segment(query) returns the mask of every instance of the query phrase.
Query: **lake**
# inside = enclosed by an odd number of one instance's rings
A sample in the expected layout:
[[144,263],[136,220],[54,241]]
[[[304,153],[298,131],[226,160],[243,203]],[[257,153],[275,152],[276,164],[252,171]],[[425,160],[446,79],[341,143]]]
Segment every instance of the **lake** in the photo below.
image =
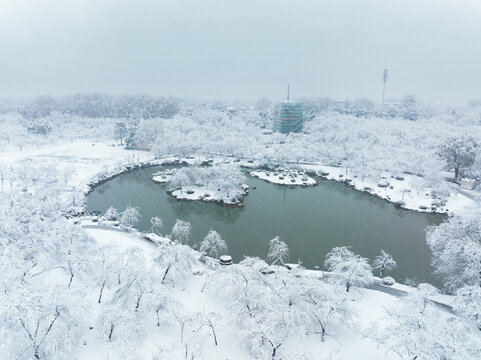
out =
[[433,274],[430,251],[425,240],[427,226],[440,224],[446,217],[442,215],[421,213],[400,209],[385,201],[374,196],[354,190],[342,183],[316,178],[320,185],[312,187],[296,188],[272,184],[246,175],[246,182],[251,188],[249,195],[244,199],[245,208],[225,207],[213,203],[177,201],[166,193],[167,185],[156,184],[151,179],[152,174],[166,167],[150,167],[126,173],[98,186],[87,197],[88,211],[99,210],[103,212],[111,206],[123,211],[127,205],[138,207],[142,217],[136,228],[144,231],[150,229],[150,217],[159,216],[164,222],[162,233],[168,234],[177,219],[189,221],[193,228],[191,245],[195,248],[211,228],[220,233],[228,245],[229,253],[235,261],[241,261],[245,255],[265,258],[268,251],[269,240],[277,235],[288,244],[290,252],[289,262],[301,262],[307,268],[322,267],[326,253],[336,246],[351,246],[354,251],[365,257],[372,259],[383,249],[392,255],[399,265],[390,275],[402,283],[409,279],[419,282],[429,282],[439,286],[439,281]]

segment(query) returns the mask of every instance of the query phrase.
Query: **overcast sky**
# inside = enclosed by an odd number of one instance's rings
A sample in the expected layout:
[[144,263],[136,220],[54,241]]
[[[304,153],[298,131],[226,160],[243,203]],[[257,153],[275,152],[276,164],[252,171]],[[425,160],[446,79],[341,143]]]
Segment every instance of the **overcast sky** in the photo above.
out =
[[44,94],[58,95],[81,92],[146,93],[175,96],[229,99],[255,99],[261,96],[277,99],[284,97],[286,84],[290,82],[293,96],[327,96],[337,98],[368,97],[379,102],[382,95],[382,69],[389,68],[387,97],[400,97],[406,94],[414,94],[422,101],[464,101],[481,97],[481,0],[256,0],[0,0],[0,97],[28,97]]

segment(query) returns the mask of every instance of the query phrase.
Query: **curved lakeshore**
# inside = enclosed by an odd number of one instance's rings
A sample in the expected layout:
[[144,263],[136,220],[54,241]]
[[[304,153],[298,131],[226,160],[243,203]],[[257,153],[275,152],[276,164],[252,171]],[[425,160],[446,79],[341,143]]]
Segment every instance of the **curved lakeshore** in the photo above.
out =
[[[450,194],[448,198],[444,200],[434,197],[429,193],[430,188],[414,190],[412,183],[416,181],[417,176],[412,174],[395,175],[385,171],[378,181],[367,179],[359,175],[350,173],[346,177],[347,169],[337,166],[298,162],[288,162],[291,166],[295,166],[309,177],[309,183],[303,182],[299,184],[287,183],[283,181],[276,181],[271,178],[263,178],[267,182],[283,185],[298,186],[308,186],[317,185],[311,181],[313,173],[320,178],[340,182],[357,191],[377,197],[400,208],[417,212],[447,215],[455,214],[473,202],[463,194]],[[160,158],[155,158],[151,160],[124,165],[115,169],[101,172],[90,177],[76,188],[85,196],[91,192],[96,186],[125,173],[142,168],[162,165],[176,167],[190,165],[199,165],[211,164],[213,160],[210,156],[200,156],[195,160],[193,156],[181,157],[174,155],[167,155]],[[247,169],[254,176],[252,172],[256,173],[263,169],[273,172],[278,171],[279,165],[262,166],[254,159],[243,159],[222,156],[215,159],[216,162],[235,162],[240,166]],[[166,184],[169,179],[159,177],[151,180],[159,184]],[[83,214],[86,209],[84,205],[76,213]],[[387,182],[388,186],[381,186],[380,181]],[[390,184],[390,180],[395,184]]]
[[245,208],[223,207],[213,204],[195,201],[178,201],[166,194],[165,186],[154,183],[150,178],[157,168],[146,168],[126,173],[96,187],[87,198],[88,211],[104,211],[111,205],[121,210],[128,204],[139,207],[143,219],[136,227],[143,231],[148,230],[150,217],[159,216],[164,220],[164,232],[168,233],[177,218],[191,222],[193,229],[193,243],[198,243],[211,227],[220,233],[228,243],[230,253],[237,262],[245,255],[265,257],[269,239],[276,235],[288,243],[290,250],[290,262],[297,262],[299,258],[307,268],[315,268],[323,263],[324,256],[332,247],[348,245],[365,257],[374,258],[381,248],[391,253],[398,261],[399,267],[392,275],[403,283],[407,278],[436,283],[430,264],[430,252],[425,242],[425,227],[443,222],[444,216],[413,212],[399,209],[383,200],[347,187],[342,183],[315,178],[319,186],[291,187],[272,184],[250,176],[247,182],[251,189],[252,194],[244,199]]

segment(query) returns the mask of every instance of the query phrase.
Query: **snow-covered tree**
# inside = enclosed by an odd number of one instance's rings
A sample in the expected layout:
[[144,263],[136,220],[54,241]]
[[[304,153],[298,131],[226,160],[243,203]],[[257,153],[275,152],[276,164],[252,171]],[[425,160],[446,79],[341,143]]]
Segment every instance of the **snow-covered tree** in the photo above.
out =
[[417,120],[418,116],[416,102],[416,97],[413,95],[407,95],[403,97],[401,106],[402,116],[405,119],[413,121]]
[[433,264],[438,274],[442,275],[445,285],[450,290],[454,290],[469,285],[481,287],[481,208],[477,207],[467,212],[461,216],[457,214],[438,226],[429,228],[427,235],[427,242],[433,253]]
[[481,208],[476,208],[465,213],[461,216],[457,215],[452,217],[440,225],[429,229],[427,236],[427,242],[433,253],[433,264],[438,274],[442,275],[446,288],[455,293],[456,299],[454,309],[461,316],[474,320],[481,329],[481,222]]
[[170,314],[173,320],[179,325],[180,331],[180,341],[182,345],[184,342],[184,337],[185,331],[187,326],[192,324],[193,321],[196,314],[185,311],[182,307],[177,307],[173,309],[171,309]]
[[136,313],[116,303],[109,303],[104,304],[99,315],[98,315],[95,328],[104,341],[109,342],[131,342],[140,338],[142,334],[142,325],[141,320]]
[[3,337],[4,341],[8,339],[12,343],[3,343],[11,349],[12,358],[31,359],[55,359],[62,358],[71,351],[76,342],[80,332],[80,328],[83,323],[81,315],[82,311],[82,303],[77,299],[60,287],[42,288],[35,284],[31,286],[20,285],[15,293],[11,293],[7,302],[2,301],[0,308],[1,320],[1,327],[7,326],[11,337]]
[[118,138],[120,142],[120,145],[123,145],[123,140],[127,133],[127,127],[125,122],[117,122],[115,126],[115,134],[116,138]]
[[163,120],[157,118],[155,119],[144,119],[140,121],[135,131],[133,140],[137,145],[142,144],[154,144],[157,139],[158,138],[162,139],[163,129]]
[[478,328],[481,330],[481,287],[477,286],[472,286],[468,285],[461,288],[455,293],[455,299],[453,307],[456,313],[465,318],[471,319],[475,321]]
[[105,256],[109,256],[108,260],[107,265],[113,275],[115,275],[117,283],[119,286],[124,283],[128,283],[134,280],[137,275],[136,270],[145,268],[145,261],[146,261],[143,250],[139,247],[133,246],[126,249],[116,256],[113,254],[108,255],[108,251]]
[[184,169],[178,169],[178,170],[174,172],[169,181],[169,184],[173,186],[175,188],[180,188],[182,194],[183,188],[183,187],[189,184],[190,184],[190,180],[185,171],[180,171]]
[[427,284],[421,284],[421,287],[400,299],[401,304],[393,310],[388,310],[385,318],[366,334],[374,337],[378,342],[399,356],[399,359],[422,359],[431,360],[454,359],[466,359],[477,358],[481,353],[480,336],[472,331],[472,327],[460,318],[444,313],[433,304],[428,303],[428,297],[433,295],[434,287]]
[[439,294],[439,290],[431,284],[426,283],[422,283],[417,286],[416,290],[411,292],[408,296],[405,296],[402,300],[406,307],[416,311],[421,314],[424,314],[428,305],[430,304],[435,296]]
[[446,161],[446,170],[454,170],[454,177],[458,178],[462,172],[472,166],[479,151],[480,144],[474,137],[468,136],[464,136],[460,137],[448,137],[441,145],[437,153],[438,156]]
[[207,313],[203,312],[205,313],[200,313],[196,314],[195,318],[197,323],[199,324],[199,328],[195,331],[197,332],[201,330],[203,328],[207,328],[211,334],[212,334],[215,346],[219,345],[218,344],[218,341],[216,332],[217,322],[221,320],[222,316],[220,314],[212,312],[211,313]]
[[344,285],[346,288],[346,292],[349,292],[351,286],[365,286],[371,284],[373,281],[372,269],[368,262],[368,259],[362,257],[354,253],[347,247],[335,247],[327,254],[324,264],[325,268],[330,272],[328,280],[333,284]]
[[[150,273],[147,272],[144,267],[139,267],[132,270],[132,275],[129,280],[123,283],[112,296],[110,301],[121,304],[121,307],[137,312],[143,312],[144,315],[149,313],[151,302],[147,298],[152,296],[153,292],[152,288],[153,278]],[[144,312],[144,308],[147,308]]]
[[4,164],[0,164],[0,178],[1,186],[2,190],[4,187],[4,183],[8,176],[10,171],[11,171],[8,166]]
[[212,257],[217,258],[221,255],[227,252],[227,245],[225,241],[221,238],[220,234],[215,231],[211,229],[200,244],[200,252],[207,254]]
[[209,280],[204,287],[208,289],[213,286],[217,294],[225,297],[235,299],[232,302],[231,307],[239,316],[247,314],[249,317],[253,317],[264,306],[264,302],[259,298],[259,294],[262,293],[262,289],[265,285],[262,280],[261,270],[269,266],[265,261],[259,258],[247,257],[239,263],[228,267],[221,268],[211,274]]
[[58,265],[68,274],[68,283],[67,287],[70,287],[75,279],[82,277],[91,278],[91,268],[92,263],[91,259],[95,257],[95,253],[93,243],[89,236],[78,226],[73,226],[69,224],[65,224],[62,220],[51,225],[51,228],[60,238],[57,243],[55,256],[52,262],[51,267]]
[[279,358],[278,356],[289,335],[291,329],[289,329],[283,321],[282,317],[273,308],[273,311],[267,311],[259,314],[258,316],[245,320],[243,330],[241,334],[241,344],[248,352],[251,357],[257,359],[270,359],[274,360]]
[[288,342],[291,336],[302,333],[307,333],[317,327],[310,327],[311,321],[309,306],[302,295],[309,281],[301,278],[284,268],[278,268],[275,273],[263,276],[258,267],[266,264],[250,258],[247,262],[241,262],[246,265],[250,263],[253,267],[246,272],[241,273],[242,277],[236,292],[240,307],[238,317],[242,331],[242,338],[241,343],[253,358],[268,359],[284,358],[284,344]]
[[391,255],[383,250],[381,250],[379,255],[375,258],[372,265],[374,269],[379,270],[380,277],[382,277],[385,271],[390,271],[396,268],[397,264],[396,262]]
[[304,286],[300,286],[300,290],[291,289],[299,292],[299,305],[303,314],[305,328],[307,335],[320,335],[321,342],[324,342],[330,326],[334,326],[335,319],[340,319],[344,322],[350,319],[351,315],[347,309],[346,298],[341,296],[331,289],[307,282]]
[[149,230],[149,232],[153,232],[158,235],[160,235],[160,230],[163,226],[163,220],[158,217],[152,217],[150,221],[152,226],[151,227]]
[[105,212],[103,216],[102,215],[102,220],[109,221],[117,221],[119,218],[119,214],[117,209],[111,206],[105,211]]
[[153,295],[151,298],[151,306],[155,314],[155,320],[156,326],[159,327],[163,324],[169,324],[172,319],[170,316],[170,310],[181,307],[182,305],[175,301],[173,296],[167,289],[164,285],[157,281],[152,284]]
[[76,172],[74,168],[72,167],[67,167],[62,171],[62,175],[64,186],[67,186],[68,183],[72,177]]
[[128,149],[133,149],[139,144],[137,143],[136,142],[136,137],[138,125],[138,121],[136,120],[130,120],[128,124],[128,126],[126,130],[125,143],[125,147]]
[[120,222],[125,226],[130,228],[137,223],[140,219],[140,214],[137,208],[129,206],[122,212],[120,219]]
[[193,266],[199,261],[194,251],[190,247],[179,244],[164,244],[158,246],[157,250],[154,257],[154,261],[158,267],[160,274],[160,283],[165,283],[169,282],[174,286],[180,281],[185,279],[192,272]]
[[172,229],[171,235],[172,239],[173,240],[182,244],[186,245],[189,241],[192,228],[189,222],[178,219],[177,219]]
[[270,242],[269,251],[267,255],[267,259],[272,261],[272,264],[277,264],[275,263],[284,264],[284,261],[288,258],[289,252],[289,251],[288,247],[286,243],[280,240],[278,236],[277,236],[270,240]]
[[98,297],[97,303],[101,304],[105,289],[116,283],[115,282],[116,278],[119,278],[119,275],[116,276],[117,272],[123,270],[123,269],[119,267],[119,263],[114,260],[112,247],[105,246],[98,249],[97,250],[95,258],[92,265],[95,266],[94,279],[99,288]]

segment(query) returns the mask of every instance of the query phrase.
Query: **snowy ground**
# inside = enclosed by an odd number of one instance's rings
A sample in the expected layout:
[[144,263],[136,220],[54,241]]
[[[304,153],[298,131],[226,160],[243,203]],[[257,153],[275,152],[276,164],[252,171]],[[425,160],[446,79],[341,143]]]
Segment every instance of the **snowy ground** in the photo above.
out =
[[[385,349],[379,347],[371,340],[361,335],[386,315],[387,309],[397,306],[398,299],[393,296],[375,291],[363,289],[354,289],[352,307],[357,313],[357,318],[350,324],[346,326],[340,326],[335,332],[331,332],[324,343],[314,336],[310,337],[300,336],[288,344],[293,359],[301,350],[313,355],[320,359],[349,359],[360,358],[360,354],[367,354],[361,359],[380,360],[398,359],[394,354],[386,353]],[[182,306],[185,313],[206,312],[214,311],[221,314],[222,318],[218,325],[217,333],[219,345],[215,347],[212,339],[206,339],[201,359],[250,359],[245,350],[238,346],[239,329],[226,303],[201,291],[206,279],[209,270],[205,268],[200,268],[196,275],[191,275],[183,288],[174,289],[175,298]],[[120,252],[134,246],[139,247],[144,252],[146,259],[150,258],[155,250],[155,245],[147,242],[137,235],[100,227],[96,229],[88,228],[85,230],[100,244],[113,246]],[[152,335],[143,340],[142,348],[135,349],[137,355],[148,357],[155,349],[168,346],[178,342],[178,331],[159,332],[152,328]],[[106,345],[101,342],[93,336],[86,336],[87,345],[79,346],[77,356],[81,359],[105,359],[107,355],[114,356],[119,350]]]
[[9,164],[18,164],[22,161],[27,161],[33,164],[50,164],[56,167],[59,171],[68,170],[71,175],[68,181],[69,186],[79,188],[88,182],[88,180],[98,173],[110,169],[114,169],[124,165],[144,161],[152,160],[153,156],[150,152],[126,150],[123,146],[114,145],[104,142],[100,142],[88,140],[77,140],[75,141],[59,141],[52,145],[47,145],[39,147],[31,146],[25,146],[22,151],[14,147],[4,150],[0,154],[0,163]]
[[[358,359],[381,360],[398,359],[397,355],[376,344],[373,340],[365,336],[379,322],[384,320],[390,311],[399,307],[399,299],[395,296],[373,290],[354,288],[350,296],[349,307],[356,316],[345,323],[340,322],[331,327],[325,342],[320,342],[316,336],[294,336],[288,343],[284,345],[292,359],[296,358],[296,354],[304,354],[311,359]],[[202,290],[209,278],[210,270],[199,262],[198,268],[194,269],[183,286],[172,290],[175,297],[185,313],[214,312],[220,314],[221,320],[216,324],[219,346],[214,346],[212,337],[203,339],[201,359],[250,359],[244,348],[238,346],[238,338],[241,331],[229,307],[229,302],[216,297]],[[138,234],[133,234],[101,226],[97,228],[91,222],[83,221],[87,226],[86,231],[100,244],[117,248],[119,253],[131,247],[139,247],[144,253],[146,259],[151,259],[156,248],[155,244],[147,241]],[[178,342],[178,331],[164,331],[154,328],[146,332],[152,334],[144,339],[141,347],[134,349],[136,355],[148,357],[155,349],[168,347]],[[78,346],[77,355],[81,359],[104,359],[108,356],[116,356],[120,350],[125,354],[125,350],[112,348],[87,333],[85,340],[86,345]],[[315,276],[318,281],[325,282],[318,272],[306,271],[306,276]],[[408,292],[415,289],[405,286],[397,285],[400,290]],[[439,317],[447,317],[442,309],[438,309]]]

